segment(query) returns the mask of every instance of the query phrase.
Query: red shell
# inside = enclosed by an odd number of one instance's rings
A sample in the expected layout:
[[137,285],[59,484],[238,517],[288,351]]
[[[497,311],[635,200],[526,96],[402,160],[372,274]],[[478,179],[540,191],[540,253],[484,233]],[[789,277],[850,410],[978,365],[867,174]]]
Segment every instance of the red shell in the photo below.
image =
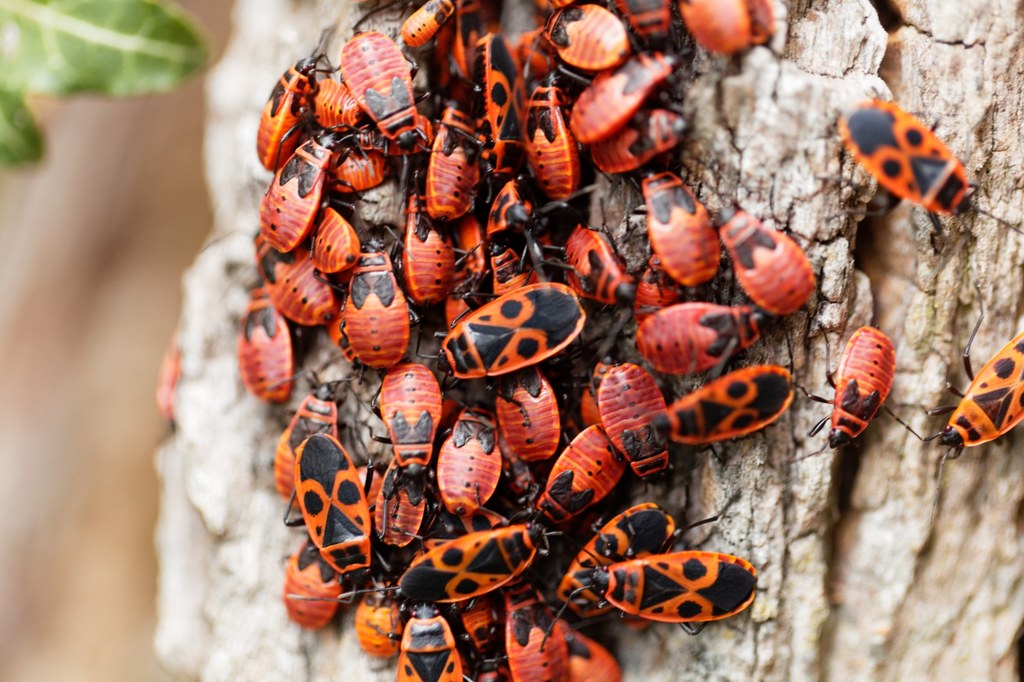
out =
[[275,309],[270,300],[265,288],[258,288],[251,291],[249,305],[241,320],[241,327],[237,347],[240,376],[245,387],[251,393],[262,400],[279,403],[287,401],[291,394],[295,369],[291,336],[286,319]]
[[614,446],[627,457],[635,473],[643,478],[663,471],[668,465],[667,443],[654,425],[656,419],[665,417],[666,403],[652,376],[643,368],[631,363],[625,363],[610,368],[603,377],[597,391],[597,402],[602,424]]
[[561,438],[560,417],[556,395],[547,379],[538,368],[534,367],[501,377],[495,407],[499,431],[503,436],[507,445],[525,462],[544,460],[555,454]]
[[666,172],[644,178],[642,188],[647,210],[647,230],[652,252],[658,258],[661,268],[676,281],[685,286],[696,286],[712,279],[717,271],[721,255],[718,237],[705,208],[674,173]]
[[494,418],[492,414],[479,410],[467,408],[459,415],[451,434],[442,445],[438,454],[437,475],[438,490],[446,508],[459,516],[471,514],[486,503],[497,488],[501,472],[501,456],[496,443]]
[[636,339],[637,348],[641,355],[660,372],[671,374],[689,374],[709,369],[721,363],[730,355],[750,346],[760,338],[762,327],[769,316],[751,306],[725,306],[707,303],[689,302],[665,307],[646,318],[638,327]]
[[618,454],[602,427],[595,424],[580,432],[558,457],[552,468],[544,491],[536,506],[551,520],[559,523],[575,516],[606,497],[616,485],[625,471],[626,463]]

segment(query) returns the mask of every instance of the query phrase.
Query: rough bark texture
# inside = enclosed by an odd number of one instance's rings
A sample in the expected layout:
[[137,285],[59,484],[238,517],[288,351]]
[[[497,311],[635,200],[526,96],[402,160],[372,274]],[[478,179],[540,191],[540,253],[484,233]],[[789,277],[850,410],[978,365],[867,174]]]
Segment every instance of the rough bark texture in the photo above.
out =
[[[701,56],[685,106],[694,129],[682,155],[691,182],[712,209],[734,201],[801,240],[819,274],[819,294],[747,353],[750,362],[792,363],[798,382],[812,392],[831,396],[825,377],[853,327],[872,322],[890,334],[897,346],[898,375],[889,406],[922,433],[935,433],[944,422],[925,416],[923,408],[946,402],[944,383],[965,384],[958,356],[983,303],[987,316],[973,347],[976,368],[1022,328],[1021,238],[989,218],[972,213],[943,221],[943,233],[934,233],[924,212],[908,208],[858,224],[843,212],[862,207],[872,193],[868,178],[843,151],[834,125],[839,112],[867,97],[891,98],[932,122],[978,185],[977,205],[1014,224],[1023,219],[1024,12],[1011,0],[898,0],[883,13],[892,24],[888,33],[868,0],[777,3],[778,34],[772,44],[734,60]],[[688,536],[694,544],[747,557],[760,571],[759,593],[750,613],[710,628],[695,639],[664,625],[640,633],[617,627],[619,657],[628,680],[781,680],[1016,679],[1024,604],[1024,459],[1011,455],[1019,435],[967,451],[946,468],[936,520],[929,524],[941,446],[920,442],[883,414],[853,447],[793,463],[793,458],[822,445],[804,434],[829,408],[800,399],[774,428],[709,452],[676,452],[673,484],[637,492],[638,499],[656,497],[695,520],[725,508],[723,520]],[[392,679],[394,665],[365,659],[348,624],[311,635],[289,625],[280,599],[283,560],[299,541],[280,524],[281,504],[272,486],[271,452],[288,410],[270,409],[244,393],[235,370],[235,335],[253,273],[251,244],[259,197],[269,176],[257,166],[252,144],[263,98],[286,64],[307,52],[325,26],[349,26],[348,8],[326,3],[237,0],[235,40],[209,80],[208,175],[217,218],[215,238],[187,275],[182,323],[183,374],[178,396],[178,429],[158,454],[165,490],[157,539],[162,558],[157,649],[168,667],[182,676],[207,679]],[[605,216],[638,201],[631,188],[606,194]],[[631,267],[643,262],[637,247],[623,243]],[[350,402],[349,423],[364,422]],[[389,208],[385,194],[367,199]]]

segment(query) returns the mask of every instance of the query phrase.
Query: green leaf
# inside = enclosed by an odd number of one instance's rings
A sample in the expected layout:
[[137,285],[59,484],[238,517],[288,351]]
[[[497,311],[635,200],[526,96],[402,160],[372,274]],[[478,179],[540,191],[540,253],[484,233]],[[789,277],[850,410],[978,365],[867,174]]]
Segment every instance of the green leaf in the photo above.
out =
[[180,10],[153,0],[1,0],[0,9],[0,87],[12,92],[24,91],[55,94],[95,92],[121,96],[168,91],[204,64],[207,56],[206,47],[197,30]]
[[0,89],[0,165],[10,165],[38,161],[42,155],[42,137],[21,95]]

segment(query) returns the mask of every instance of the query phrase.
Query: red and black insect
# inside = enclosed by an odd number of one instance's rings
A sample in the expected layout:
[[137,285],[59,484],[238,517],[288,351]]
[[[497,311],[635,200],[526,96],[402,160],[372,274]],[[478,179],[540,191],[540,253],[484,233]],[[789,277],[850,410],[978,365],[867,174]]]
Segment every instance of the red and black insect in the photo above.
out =
[[379,242],[372,241],[366,247],[353,271],[348,297],[344,307],[344,326],[353,352],[358,359],[369,367],[384,369],[391,367],[398,363],[406,353],[410,334],[409,308],[404,294],[398,284],[393,271],[390,257],[382,250]]
[[380,185],[387,179],[387,155],[380,149],[359,145],[344,153],[334,167],[326,183],[330,190],[341,193],[359,193]]
[[311,138],[297,148],[276,173],[261,201],[260,208],[260,232],[267,242],[280,252],[291,252],[308,236],[319,211],[326,177],[335,160],[335,152],[344,139],[338,133],[325,133],[317,137]]
[[725,306],[708,303],[688,302],[665,307],[646,318],[638,327],[636,341],[638,352],[660,372],[671,374],[688,374],[702,371],[723,364],[734,353],[750,346],[760,338],[764,325],[772,318],[769,314],[751,306]]
[[788,315],[800,309],[815,291],[816,283],[814,271],[803,250],[793,239],[784,233],[766,228],[761,222],[742,210],[725,209],[720,214],[719,234],[732,260],[734,273],[746,293],[757,306],[775,315]]
[[240,375],[244,386],[252,394],[262,400],[280,403],[287,401],[291,395],[295,367],[292,341],[287,321],[272,305],[266,288],[262,287],[250,291],[250,301],[241,321],[241,328],[237,345],[237,352]]
[[587,508],[605,498],[617,484],[625,470],[625,461],[619,456],[602,427],[595,424],[581,431],[557,458],[550,472],[546,486],[536,505],[552,522],[561,523],[579,514]]
[[450,511],[443,506],[439,506],[433,520],[425,534],[423,545],[425,549],[429,550],[471,533],[489,530],[508,525],[507,519],[500,514],[483,507],[470,514],[460,516]]
[[425,483],[422,476],[412,476],[399,467],[397,456],[392,461],[384,475],[382,484],[377,494],[374,510],[374,524],[378,537],[386,544],[398,547],[404,547],[416,539],[426,512]]
[[378,32],[367,32],[356,35],[345,44],[341,52],[340,67],[342,78],[361,108],[373,119],[381,133],[403,150],[410,151],[417,147],[428,148],[431,141],[430,136],[431,127],[429,121],[416,110],[409,62],[398,46],[389,38]]
[[409,16],[403,23],[401,30],[402,41],[410,47],[418,47],[423,45],[433,38],[441,27],[445,24],[455,11],[456,7],[454,0],[429,0]]
[[627,614],[653,621],[684,624],[691,634],[696,634],[706,623],[734,616],[746,609],[754,601],[757,576],[755,567],[742,558],[720,553],[696,551],[682,551],[619,562],[593,569],[590,576],[591,588],[613,606]]
[[371,520],[366,496],[357,470],[348,454],[337,439],[322,433],[313,435],[298,447],[296,452],[295,483],[296,498],[310,536],[326,561],[342,575],[370,566],[370,534]]
[[511,248],[503,245],[498,241],[493,241],[488,247],[491,272],[493,277],[492,288],[495,295],[500,296],[538,281],[536,272],[522,261],[519,254]]
[[495,197],[488,214],[487,223],[487,233],[488,239],[496,234],[507,231],[523,232],[530,225],[534,211],[534,202],[527,186],[518,179],[511,179],[504,184]]
[[437,466],[437,485],[442,501],[446,508],[456,515],[463,516],[474,513],[488,501],[498,486],[501,472],[501,456],[496,444],[494,415],[478,408],[466,408],[460,414],[449,436],[440,448]]
[[918,119],[890,102],[872,100],[859,105],[850,113],[839,119],[839,130],[844,144],[854,157],[896,201],[904,198],[934,214],[960,214],[971,208],[969,185],[963,164],[934,133]]
[[753,46],[766,43],[774,33],[774,15],[771,0],[680,0],[679,5],[683,21],[696,42],[708,51],[724,54],[733,54]]
[[472,206],[475,188],[479,180],[479,168],[476,162],[478,151],[475,127],[471,118],[457,109],[451,102],[444,110],[428,163],[425,180],[426,211],[431,218],[442,220],[453,220],[466,214]]
[[415,559],[401,578],[399,584],[401,593],[408,599],[441,603],[463,601],[494,591],[511,582],[530,566],[537,552],[537,543],[543,533],[542,527],[536,524],[518,524],[469,534],[426,552]]
[[417,477],[421,475],[432,459],[433,442],[442,414],[442,397],[440,387],[432,372],[426,366],[415,363],[402,363],[391,368],[382,381],[380,397],[380,413],[389,433],[394,452],[396,464],[409,476]]
[[533,462],[550,458],[556,451],[561,437],[560,416],[557,398],[549,381],[536,366],[501,377],[495,403],[498,428],[508,446],[524,461]]
[[600,4],[581,4],[558,10],[548,18],[544,35],[565,63],[584,71],[597,72],[618,67],[629,55],[631,50],[627,32],[620,19]]
[[506,374],[538,363],[559,352],[575,339],[582,330],[586,316],[575,294],[566,286],[554,283],[538,283],[509,293],[481,307],[467,315],[453,327],[442,343],[442,351],[452,373],[459,378],[474,378]]
[[404,628],[398,604],[387,593],[369,592],[362,597],[356,610],[354,622],[356,634],[361,648],[368,655],[380,658],[389,658],[399,653],[399,647]]
[[646,177],[641,185],[647,211],[647,230],[652,251],[658,259],[660,268],[670,275],[674,280],[685,286],[696,286],[712,279],[719,268],[720,248],[717,232],[713,226],[705,208],[694,196],[677,175],[667,171]]
[[[552,200],[568,200],[579,187],[581,182],[581,169],[578,144],[568,126],[563,111],[569,102],[562,90],[555,85],[539,85],[534,89],[528,105],[526,139],[527,161],[541,191]],[[600,7],[595,4],[586,7]]]
[[[326,324],[334,318],[338,311],[339,303],[335,288],[318,277],[309,251],[302,246],[286,254],[273,254],[261,258],[268,294],[275,307],[288,319],[300,325],[311,326]],[[268,244],[264,244],[261,248],[272,251]]]
[[455,16],[455,38],[452,44],[450,57],[453,71],[455,75],[468,80],[473,74],[477,58],[478,43],[483,32],[479,0],[455,0],[456,7]]
[[814,437],[830,420],[832,427],[828,436],[828,447],[837,448],[847,444],[860,435],[885,402],[892,387],[896,368],[894,347],[890,339],[880,330],[866,326],[856,330],[848,341],[841,357],[834,381],[835,395],[832,402],[812,396],[816,401],[833,403],[832,415],[821,420],[809,434]]
[[652,256],[648,261],[648,265],[641,277],[637,281],[636,292],[634,300],[634,318],[638,326],[644,322],[650,315],[677,302],[683,294],[674,280],[661,267],[660,259],[656,256]]
[[676,64],[676,58],[658,53],[644,53],[635,55],[616,71],[602,72],[577,98],[570,117],[570,127],[578,142],[589,144],[606,139],[622,128],[637,111],[650,93],[667,79],[672,73]]
[[525,148],[525,88],[520,69],[508,40],[502,34],[490,33],[480,39],[477,45],[476,82],[483,85],[483,115],[479,118],[478,137],[482,144],[481,159],[488,174],[502,176],[514,175],[523,162]]
[[316,546],[307,539],[301,548],[289,557],[285,572],[283,597],[289,619],[304,628],[315,630],[323,628],[332,620],[340,605],[337,599],[342,591],[336,572],[322,557]]
[[640,366],[630,363],[625,363],[609,368],[602,379],[597,391],[597,404],[602,425],[614,447],[627,458],[635,474],[641,477],[648,477],[664,471],[668,466],[667,444],[655,424],[666,416],[666,402],[652,376]]
[[615,0],[615,6],[621,16],[625,19],[636,35],[652,47],[660,48],[668,41],[672,28],[672,0]]
[[577,630],[568,625],[564,620],[559,619],[556,623],[556,629],[566,641],[568,660],[568,679],[581,681],[594,680],[601,680],[605,682],[620,682],[622,677],[621,670],[615,656],[599,643],[587,637]]
[[297,134],[303,110],[309,105],[308,99],[317,91],[317,83],[314,76],[321,57],[314,56],[300,60],[283,74],[274,88],[262,112],[257,133],[257,154],[261,163],[266,169],[274,171],[295,152],[302,138]]
[[448,234],[438,229],[424,209],[426,201],[424,197],[414,193],[410,195],[407,205],[402,268],[403,275],[409,297],[415,304],[426,305],[441,302],[451,291],[455,275],[455,252]]
[[458,614],[463,627],[481,658],[489,658],[498,650],[500,643],[498,635],[501,627],[501,616],[498,605],[493,595],[485,595],[470,601]]
[[567,280],[570,286],[583,296],[608,305],[617,303],[627,305],[631,304],[635,296],[636,287],[634,278],[626,271],[624,263],[615,251],[610,239],[605,234],[582,225],[577,225],[565,243],[565,257],[567,262],[573,269],[568,273]]
[[321,128],[351,128],[357,125],[362,115],[362,111],[358,103],[345,84],[328,78],[318,82],[313,106],[316,122]]
[[556,629],[554,616],[534,587],[527,583],[521,583],[504,591],[505,613],[505,647],[512,680],[535,680],[539,682],[555,682],[566,679],[568,668],[568,655],[563,631]]
[[357,262],[361,249],[359,236],[349,221],[331,207],[325,207],[318,225],[312,251],[312,262],[316,269],[324,273],[338,273],[353,267]]
[[580,617],[596,616],[611,610],[611,605],[600,605],[601,597],[590,589],[590,577],[594,568],[623,560],[646,557],[662,551],[674,535],[676,527],[675,520],[655,503],[645,503],[630,508],[609,520],[578,554],[560,582],[555,595]]
[[415,608],[413,617],[406,623],[401,641],[398,665],[398,682],[463,682],[463,668],[452,631],[445,619],[433,605],[423,604]]
[[636,170],[656,157],[671,150],[681,143],[690,126],[681,115],[666,109],[654,109],[637,113],[623,126],[609,136],[592,144],[590,151],[592,160],[598,169],[606,173],[623,173]]
[[294,492],[296,448],[313,434],[325,433],[337,438],[338,434],[338,407],[336,401],[337,382],[329,382],[315,386],[312,392],[303,399],[291,420],[280,436],[275,452],[274,465],[275,486],[280,496],[287,501],[291,499]]
[[658,415],[654,421],[655,427],[668,433],[670,439],[679,443],[695,445],[737,438],[764,428],[779,418],[792,403],[793,393],[790,371],[782,367],[771,365],[758,365],[731,372],[699,388],[668,406],[667,415]]

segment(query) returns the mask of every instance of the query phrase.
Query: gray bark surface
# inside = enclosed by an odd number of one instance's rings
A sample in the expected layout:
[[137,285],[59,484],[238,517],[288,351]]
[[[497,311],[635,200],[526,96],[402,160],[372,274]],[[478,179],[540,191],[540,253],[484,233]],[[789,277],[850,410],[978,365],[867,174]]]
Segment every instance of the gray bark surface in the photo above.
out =
[[[838,114],[867,97],[891,98],[930,124],[964,162],[981,208],[1013,224],[1022,223],[1024,200],[1024,9],[1010,0],[897,0],[898,25],[887,33],[868,0],[777,3],[778,33],[772,44],[732,60],[700,54],[685,108],[694,130],[682,151],[689,182],[711,209],[737,202],[775,228],[787,230],[803,244],[819,276],[819,291],[804,310],[785,319],[746,353],[745,363],[792,364],[798,384],[831,398],[826,378],[852,329],[871,322],[888,333],[897,347],[897,379],[888,405],[921,434],[935,433],[945,422],[923,410],[956,399],[944,394],[945,380],[967,387],[958,357],[984,302],[986,317],[972,350],[976,370],[1022,328],[1021,237],[983,214],[942,219],[943,233],[934,233],[925,213],[909,206],[860,224],[847,213],[864,207],[874,184],[843,150],[835,126]],[[724,510],[723,519],[686,535],[694,546],[744,556],[759,568],[758,596],[749,612],[691,637],[668,625],[639,632],[616,626],[617,650],[627,680],[809,680],[1018,679],[1017,643],[1024,620],[1024,459],[1014,456],[1020,436],[1011,434],[947,463],[935,523],[929,524],[941,445],[921,442],[883,414],[852,447],[793,462],[824,442],[804,435],[830,409],[797,395],[792,408],[773,428],[709,451],[677,451],[672,484],[637,490],[636,500],[655,498],[693,521]],[[324,27],[352,25],[347,4],[237,0],[234,41],[208,81],[207,169],[217,221],[213,238],[186,276],[181,331],[183,358],[176,430],[157,455],[165,490],[157,542],[161,557],[157,653],[176,675],[207,680],[392,680],[394,663],[369,660],[359,652],[349,616],[318,634],[302,632],[287,621],[280,595],[285,558],[300,541],[280,523],[282,504],[273,488],[272,449],[291,412],[263,405],[245,393],[236,374],[236,327],[255,276],[251,244],[260,196],[269,178],[253,154],[256,125],[267,92],[286,65],[309,51]],[[638,203],[634,190],[618,186],[603,194],[605,217]],[[345,422],[363,434],[375,424],[349,400]],[[623,226],[611,226],[632,269],[644,261],[638,245],[622,242]],[[395,213],[385,190],[364,198],[376,210]],[[331,353],[324,347],[306,365],[321,366]],[[343,363],[333,363],[322,378],[341,377]]]

